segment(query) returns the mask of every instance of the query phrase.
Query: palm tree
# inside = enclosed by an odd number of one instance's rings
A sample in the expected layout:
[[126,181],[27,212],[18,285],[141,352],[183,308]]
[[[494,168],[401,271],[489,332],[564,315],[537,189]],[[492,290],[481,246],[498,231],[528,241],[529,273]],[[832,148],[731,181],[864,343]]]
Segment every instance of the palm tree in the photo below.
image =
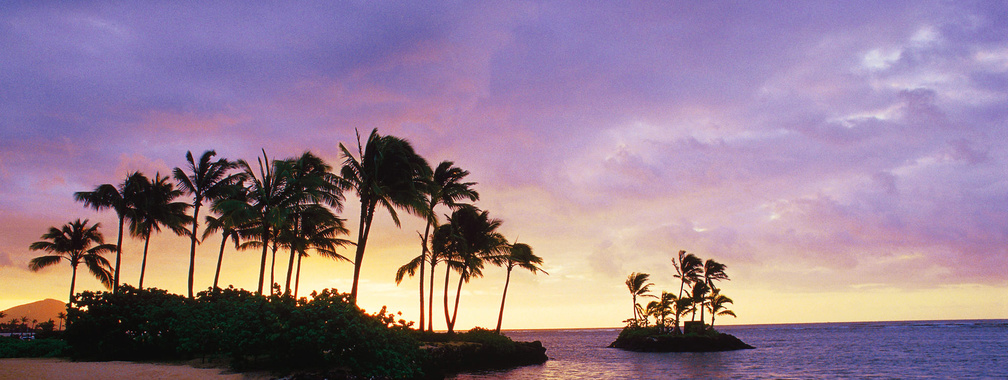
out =
[[198,163],[194,159],[191,151],[187,151],[186,158],[188,164],[187,168],[189,173],[179,167],[174,168],[173,175],[181,190],[193,196],[193,213],[192,218],[190,258],[189,263],[188,290],[189,298],[193,298],[193,289],[196,247],[198,241],[197,236],[198,230],[199,212],[204,200],[214,200],[225,195],[228,186],[241,180],[240,175],[227,175],[236,165],[222,158],[212,162],[216,153],[213,149],[203,153]]
[[[350,262],[348,258],[336,252],[337,248],[343,247],[353,242],[337,237],[349,233],[344,224],[344,220],[339,218],[328,209],[319,205],[311,205],[302,209],[294,216],[295,222],[292,229],[286,229],[281,237],[297,258],[296,276],[294,280],[294,296],[296,297],[300,276],[301,260],[308,255],[308,251],[312,249],[324,257],[336,260]],[[295,262],[290,261],[284,294],[291,294],[290,280]]]
[[226,201],[232,201],[243,204],[246,203],[247,199],[242,184],[232,184],[227,192],[227,195],[213,201],[211,209],[220,215],[218,217],[210,216],[206,216],[207,225],[202,237],[204,240],[214,233],[220,232],[222,239],[215,272],[213,287],[214,289],[218,288],[220,273],[224,251],[229,239],[232,241],[236,249],[240,248],[242,237],[240,232],[242,221],[238,219],[235,210],[226,210],[222,209],[222,204]]
[[649,315],[655,316],[656,323],[661,333],[666,327],[666,317],[671,314],[675,313],[675,309],[677,306],[677,299],[675,294],[670,293],[663,291],[658,300],[649,302],[646,309]]
[[717,262],[712,259],[709,259],[705,261],[703,273],[704,281],[710,289],[717,290],[714,281],[719,281],[723,280],[727,281],[730,280],[725,272],[726,265]]
[[[310,152],[306,152],[296,160],[290,159],[281,162],[283,178],[290,190],[291,198],[289,205],[294,211],[282,231],[288,237],[282,240],[290,251],[290,255],[284,293],[290,295],[292,275],[294,271],[294,258],[306,254],[307,249],[316,248],[311,244],[314,242],[322,244],[322,248],[346,245],[348,241],[334,238],[338,234],[344,234],[348,232],[344,227],[341,219],[337,218],[325,205],[341,212],[344,200],[341,188],[341,179],[331,172],[332,168],[321,159]],[[324,223],[317,226],[309,225],[312,223]],[[336,254],[336,258],[346,258]],[[318,227],[333,227],[324,229]]]
[[245,190],[247,200],[227,199],[221,201],[219,207],[222,214],[233,213],[233,217],[243,226],[242,230],[246,238],[246,242],[242,244],[242,248],[261,248],[262,252],[258,288],[258,293],[262,296],[265,277],[266,260],[271,240],[275,235],[278,228],[285,223],[291,211],[287,206],[291,197],[281,175],[277,171],[278,167],[277,162],[271,162],[263,149],[263,157],[257,159],[259,166],[256,172],[245,160],[239,160],[236,165],[242,170],[241,177],[247,180],[247,186]]
[[144,176],[138,172],[133,172],[117,187],[111,184],[101,184],[92,191],[77,192],[73,195],[77,201],[83,202],[86,206],[98,211],[109,209],[114,210],[118,217],[118,237],[115,251],[116,257],[114,270],[112,291],[116,294],[120,282],[119,279],[124,225],[126,218],[131,218],[134,213],[134,205]]
[[[470,173],[455,166],[452,161],[442,161],[425,182],[424,190],[429,200],[427,207],[429,217],[427,221],[424,234],[421,238],[422,242],[422,250],[419,262],[419,292],[420,312],[419,329],[423,331],[425,318],[424,297],[425,264],[428,259],[428,241],[431,228],[438,224],[434,208],[439,204],[444,204],[453,210],[457,209],[460,201],[467,200],[473,203],[479,199],[479,193],[472,189],[476,182],[461,182]],[[434,276],[433,267],[436,263],[432,262],[431,277],[431,286],[429,298],[428,317],[432,319],[433,280]],[[432,322],[428,320],[428,329],[432,331]],[[411,277],[414,272],[409,272]]]
[[737,317],[733,310],[727,309],[727,305],[734,302],[728,297],[721,294],[719,289],[714,289],[708,299],[708,303],[711,314],[711,322],[710,326],[713,330],[716,315],[729,315],[733,317]]
[[[712,292],[718,290],[713,281],[730,280],[725,272],[726,266],[711,259],[709,259],[704,263],[703,272],[703,282],[708,290]],[[701,298],[701,321],[703,321],[703,303],[708,300],[705,298]]]
[[59,229],[55,227],[50,227],[49,231],[40,238],[44,240],[30,244],[29,250],[42,250],[52,254],[37,257],[32,259],[29,264],[29,268],[36,272],[46,267],[57,264],[63,260],[68,260],[72,269],[69,303],[72,307],[74,296],[74,292],[77,269],[78,265],[83,262],[90,272],[104,285],[111,288],[113,284],[110,262],[101,255],[116,249],[114,245],[104,243],[103,237],[99,230],[100,223],[88,226],[88,221],[78,219],[63,226]]
[[505,301],[511,273],[516,266],[527,270],[534,274],[540,271],[547,275],[549,274],[541,268],[543,261],[541,257],[535,255],[529,245],[522,243],[516,243],[510,246],[508,254],[504,258],[504,265],[507,270],[506,282],[504,287],[498,321],[495,332],[500,334]]
[[[64,312],[60,312],[57,316],[60,322],[58,330],[63,330],[63,322],[66,318],[66,313]],[[2,318],[2,313],[0,313],[0,318]]]
[[704,307],[707,295],[711,290],[705,282],[701,281],[694,283],[691,293],[690,294],[692,299],[693,308],[692,309],[691,321],[695,321],[695,315],[698,308],[701,312],[701,317],[700,321],[703,322],[704,318]]
[[[447,264],[445,282],[445,315],[449,334],[453,333],[456,320],[462,285],[474,278],[482,277],[482,269],[485,262],[490,262],[496,265],[502,265],[504,258],[504,254],[509,246],[504,236],[496,231],[502,223],[500,220],[490,218],[487,211],[481,211],[471,206],[465,206],[455,211],[450,218],[451,233],[449,237],[453,248],[448,251],[450,255],[446,257],[450,265]],[[454,306],[454,310],[449,319],[447,300],[447,288],[449,277],[448,273],[453,269],[459,272],[459,277]]]
[[189,222],[189,217],[186,212],[190,206],[183,202],[178,202],[174,200],[182,195],[182,191],[174,188],[167,177],[162,177],[158,172],[154,180],[150,182],[145,176],[140,181],[140,191],[135,202],[135,215],[130,221],[130,230],[132,236],[144,238],[144,250],[138,287],[142,289],[143,285],[149,245],[152,232],[159,232],[162,225],[181,236],[189,235],[189,230],[185,228],[185,224]]
[[645,297],[656,297],[649,294],[651,286],[655,285],[653,283],[649,283],[649,274],[634,272],[630,274],[625,282],[632,296],[633,308],[633,322],[635,326],[639,323],[637,298],[638,296]]
[[[686,284],[694,284],[702,279],[703,262],[700,258],[693,254],[689,254],[684,250],[680,250],[678,254],[678,262],[675,257],[672,260],[674,269],[676,270],[675,278],[680,278],[681,284],[678,299],[683,299],[683,293],[686,288]],[[680,316],[677,314],[675,321],[675,329],[679,332],[680,320]]]
[[360,272],[372,221],[378,204],[388,211],[396,226],[401,226],[395,209],[401,209],[413,214],[429,218],[423,191],[423,179],[430,176],[430,168],[426,161],[416,153],[408,141],[392,136],[380,136],[375,128],[366,142],[366,147],[362,147],[359,132],[357,136],[359,161],[341,142],[339,146],[344,157],[344,163],[341,170],[343,188],[355,190],[360,200],[361,208],[357,244],[354,262],[354,274],[351,295],[352,302],[356,305]]

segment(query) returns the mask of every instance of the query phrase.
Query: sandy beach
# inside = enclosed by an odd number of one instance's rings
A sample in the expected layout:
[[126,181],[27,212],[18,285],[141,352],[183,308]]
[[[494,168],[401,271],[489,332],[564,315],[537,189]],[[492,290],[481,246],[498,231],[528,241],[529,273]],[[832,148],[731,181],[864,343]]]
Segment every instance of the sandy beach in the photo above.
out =
[[267,379],[270,377],[262,374],[240,374],[217,368],[196,368],[182,364],[138,363],[121,361],[99,362],[75,362],[63,359],[35,358],[0,359],[0,380],[13,379],[208,379],[253,380]]

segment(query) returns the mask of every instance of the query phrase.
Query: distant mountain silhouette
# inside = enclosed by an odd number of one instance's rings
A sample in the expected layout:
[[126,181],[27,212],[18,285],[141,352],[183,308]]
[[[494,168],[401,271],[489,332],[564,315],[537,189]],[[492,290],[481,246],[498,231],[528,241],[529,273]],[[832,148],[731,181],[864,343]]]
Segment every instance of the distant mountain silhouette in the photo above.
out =
[[62,312],[66,313],[66,302],[54,299],[46,299],[12,307],[3,311],[5,315],[2,319],[3,323],[14,319],[19,319],[25,315],[29,321],[34,320],[38,322],[44,322],[51,319],[59,325],[58,314]]

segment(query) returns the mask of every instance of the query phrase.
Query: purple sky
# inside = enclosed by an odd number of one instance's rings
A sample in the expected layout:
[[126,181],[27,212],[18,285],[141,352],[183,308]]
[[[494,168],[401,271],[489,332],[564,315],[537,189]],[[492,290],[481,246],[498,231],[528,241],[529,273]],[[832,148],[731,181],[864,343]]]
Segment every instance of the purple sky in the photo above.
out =
[[[870,2],[761,3],[755,2],[426,4],[413,7],[381,2],[255,5],[244,2],[201,4],[173,2],[104,3],[8,2],[0,5],[0,232],[0,308],[45,297],[63,299],[70,278],[67,267],[28,273],[29,245],[50,227],[83,217],[102,222],[107,240],[115,240],[114,216],[84,209],[71,193],[122,180],[132,170],[164,173],[183,164],[185,152],[213,149],[227,158],[253,160],[262,148],[278,159],[310,150],[338,166],[338,143],[354,144],[354,128],[404,137],[433,164],[447,159],[470,171],[483,198],[478,205],[504,221],[505,234],[533,246],[551,276],[516,274],[506,321],[517,327],[617,325],[631,313],[623,279],[632,271],[650,272],[657,289],[677,289],[669,258],[680,248],[727,264],[732,281],[723,285],[742,323],[879,319],[1004,318],[1008,313],[1008,67],[1008,6],[1002,2]],[[393,270],[418,253],[420,220],[410,220],[398,231],[385,219],[366,259],[362,303],[369,310],[385,305],[416,318],[415,282],[394,287]],[[466,286],[459,325],[493,325],[504,275],[502,270]],[[188,247],[183,240],[165,235],[154,238],[162,274],[151,274],[151,285],[183,293]],[[315,261],[320,269],[305,280],[308,288],[336,287],[349,291],[350,265]],[[232,253],[235,286],[254,288],[257,255]],[[200,246],[198,281],[209,287],[218,240]],[[126,248],[128,277],[138,273],[138,241]],[[356,199],[349,193],[344,217],[356,229]],[[78,290],[98,289],[96,280],[78,281]]]

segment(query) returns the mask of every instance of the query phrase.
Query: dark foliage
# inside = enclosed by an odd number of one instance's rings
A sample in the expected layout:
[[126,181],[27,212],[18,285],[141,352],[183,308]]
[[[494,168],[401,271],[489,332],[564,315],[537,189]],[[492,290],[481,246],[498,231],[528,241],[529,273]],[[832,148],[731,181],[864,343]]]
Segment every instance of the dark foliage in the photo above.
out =
[[23,340],[16,337],[0,337],[0,358],[22,358],[45,357],[60,357],[65,356],[70,352],[70,347],[65,341],[57,339],[45,339]]
[[140,290],[124,285],[118,294],[83,292],[76,307],[68,310],[66,340],[73,348],[73,355],[78,358],[104,360],[172,360],[202,358],[229,360],[235,370],[265,369],[280,372],[323,370],[341,368],[364,377],[399,378],[420,376],[421,356],[417,342],[405,331],[406,326],[383,311],[369,316],[349,302],[349,295],[326,290],[298,300],[277,294],[267,297],[234,288],[209,290],[200,293],[193,299],[155,289]]
[[754,348],[733,336],[710,329],[701,334],[659,333],[658,328],[654,327],[638,328],[628,327],[623,329],[618,337],[609,347],[622,349],[630,351],[651,352],[704,352],[737,350]]
[[516,342],[505,336],[497,334],[493,331],[477,327],[467,332],[458,334],[423,332],[412,333],[424,342],[423,349],[429,357],[424,366],[424,372],[430,376],[440,377],[447,374],[470,371],[508,368],[523,365],[542,364],[548,360],[545,349],[540,342]]

